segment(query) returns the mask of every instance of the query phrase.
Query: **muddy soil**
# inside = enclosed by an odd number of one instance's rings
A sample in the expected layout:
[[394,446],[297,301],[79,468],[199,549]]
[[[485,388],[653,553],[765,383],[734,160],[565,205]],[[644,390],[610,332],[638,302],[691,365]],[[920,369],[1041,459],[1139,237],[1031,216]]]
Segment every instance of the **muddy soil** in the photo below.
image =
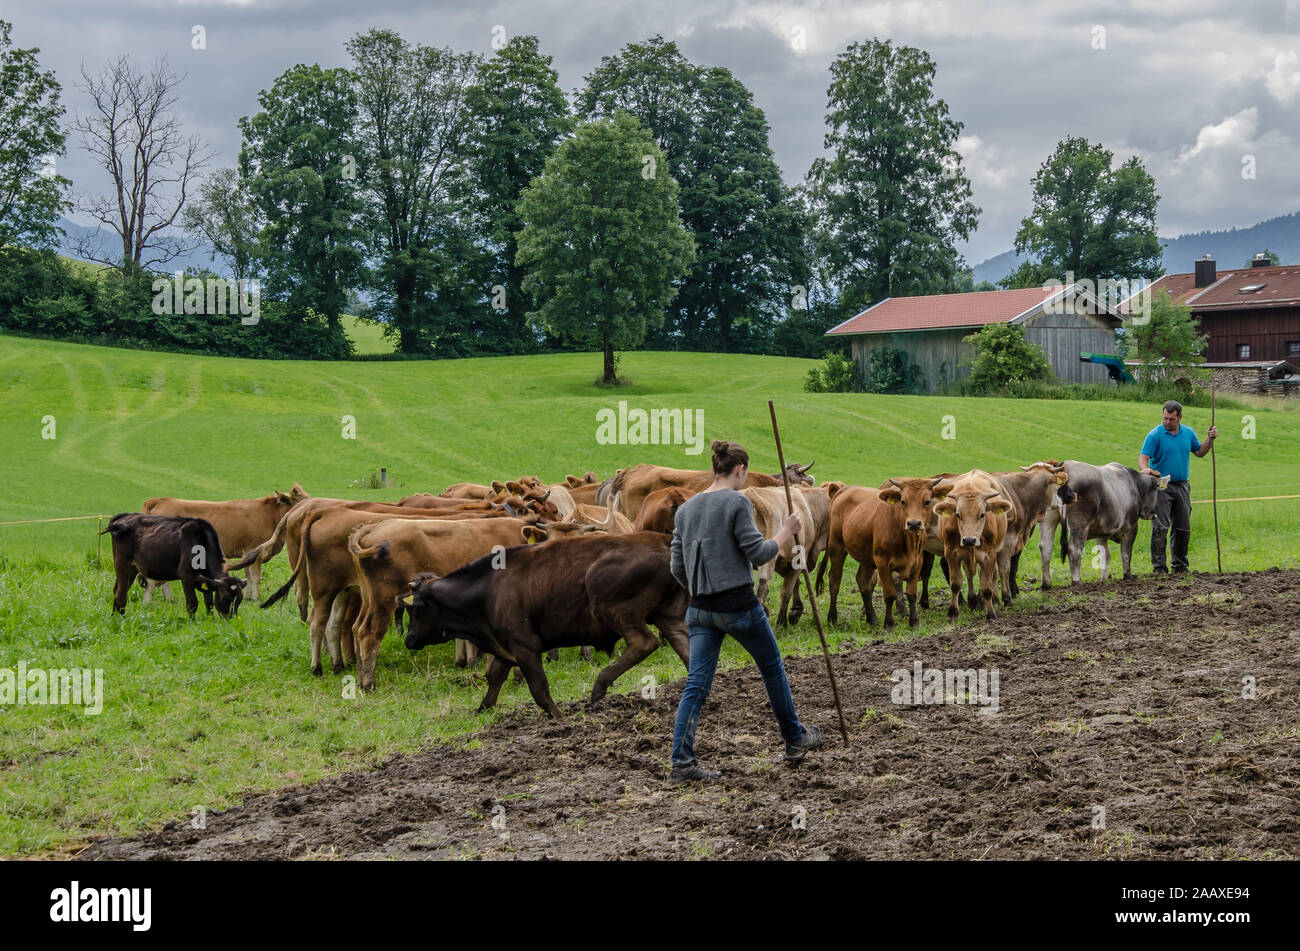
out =
[[[561,723],[522,709],[464,742],[446,744],[320,783],[251,797],[241,806],[208,815],[204,831],[178,821],[138,838],[98,840],[81,857],[135,859],[469,858],[1086,859],[1300,858],[1300,571],[1269,572],[1097,584],[1053,594],[1043,608],[993,620],[967,621],[943,633],[902,643],[875,643],[834,657],[851,740],[841,742],[821,656],[786,661],[800,716],[823,729],[826,744],[795,767],[787,764],[758,673],[752,668],[719,674],[701,721],[697,750],[703,764],[725,771],[722,781],[676,788],[667,782],[673,718],[682,684],[659,686],[656,699],[613,695],[593,709],[570,703]],[[991,703],[893,703],[895,670],[913,671],[917,660],[926,668],[986,670],[986,702],[997,670],[997,713]]]

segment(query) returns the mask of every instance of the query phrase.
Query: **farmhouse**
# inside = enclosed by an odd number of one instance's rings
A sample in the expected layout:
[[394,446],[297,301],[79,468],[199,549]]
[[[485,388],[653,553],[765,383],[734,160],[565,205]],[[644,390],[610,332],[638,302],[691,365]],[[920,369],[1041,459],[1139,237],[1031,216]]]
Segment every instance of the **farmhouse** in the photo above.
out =
[[886,298],[828,331],[828,335],[849,338],[853,358],[865,371],[870,353],[883,346],[901,351],[921,369],[920,391],[933,393],[970,372],[961,364],[975,353],[963,338],[990,323],[1010,323],[1024,328],[1027,339],[1043,349],[1058,379],[1078,383],[1105,383],[1109,375],[1105,366],[1080,362],[1080,353],[1115,353],[1115,332],[1123,323],[1115,309],[1099,301],[1078,283],[1062,287],[1043,287],[953,294]]

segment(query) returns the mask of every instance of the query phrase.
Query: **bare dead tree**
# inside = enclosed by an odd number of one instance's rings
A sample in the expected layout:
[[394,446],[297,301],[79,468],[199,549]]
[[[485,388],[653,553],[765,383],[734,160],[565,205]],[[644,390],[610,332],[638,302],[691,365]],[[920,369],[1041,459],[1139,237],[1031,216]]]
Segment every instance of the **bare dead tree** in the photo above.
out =
[[206,142],[197,136],[186,136],[176,108],[175,91],[183,80],[172,72],[165,58],[158,60],[148,75],[134,68],[125,54],[92,75],[82,66],[80,88],[89,95],[95,108],[86,114],[78,113],[74,125],[85,148],[109,174],[113,185],[111,194],[81,196],[76,207],[116,234],[121,243],[120,255],[112,255],[98,243],[98,228],[93,236],[77,242],[78,255],[128,272],[166,263],[196,246],[173,228],[185,204],[192,182],[213,156]]

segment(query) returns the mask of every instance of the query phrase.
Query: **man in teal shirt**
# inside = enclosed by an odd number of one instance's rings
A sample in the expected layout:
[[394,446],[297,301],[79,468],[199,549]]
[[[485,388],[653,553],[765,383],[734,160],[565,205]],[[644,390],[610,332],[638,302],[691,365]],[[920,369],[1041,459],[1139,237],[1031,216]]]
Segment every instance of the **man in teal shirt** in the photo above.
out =
[[1190,535],[1190,492],[1188,482],[1190,471],[1190,455],[1205,457],[1217,436],[1217,427],[1209,426],[1206,440],[1202,443],[1190,427],[1181,424],[1182,408],[1181,403],[1171,400],[1163,404],[1163,421],[1147,434],[1140,452],[1139,469],[1142,474],[1170,477],[1167,487],[1159,491],[1157,505],[1152,521],[1151,554],[1153,573],[1166,574],[1166,536],[1171,523],[1173,528],[1173,538],[1170,544],[1174,573],[1186,572],[1189,566],[1187,558]]

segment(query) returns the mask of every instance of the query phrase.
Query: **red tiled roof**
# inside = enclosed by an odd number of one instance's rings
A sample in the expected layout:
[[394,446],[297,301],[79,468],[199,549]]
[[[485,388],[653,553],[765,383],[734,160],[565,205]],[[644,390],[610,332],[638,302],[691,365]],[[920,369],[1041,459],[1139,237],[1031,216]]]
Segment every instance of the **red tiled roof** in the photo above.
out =
[[[1167,274],[1151,285],[1153,295],[1163,289],[1168,289],[1177,302],[1190,304],[1194,313],[1198,312],[1274,306],[1293,306],[1300,303],[1300,266],[1286,265],[1219,271],[1215,282],[1204,288],[1195,288],[1195,273]],[[1265,284],[1263,288],[1253,293],[1240,293],[1240,288],[1255,284]]]
[[1041,304],[1062,289],[1035,287],[1024,289],[1014,289],[954,294],[887,298],[828,331],[828,334],[847,334],[969,327],[1009,321]]

